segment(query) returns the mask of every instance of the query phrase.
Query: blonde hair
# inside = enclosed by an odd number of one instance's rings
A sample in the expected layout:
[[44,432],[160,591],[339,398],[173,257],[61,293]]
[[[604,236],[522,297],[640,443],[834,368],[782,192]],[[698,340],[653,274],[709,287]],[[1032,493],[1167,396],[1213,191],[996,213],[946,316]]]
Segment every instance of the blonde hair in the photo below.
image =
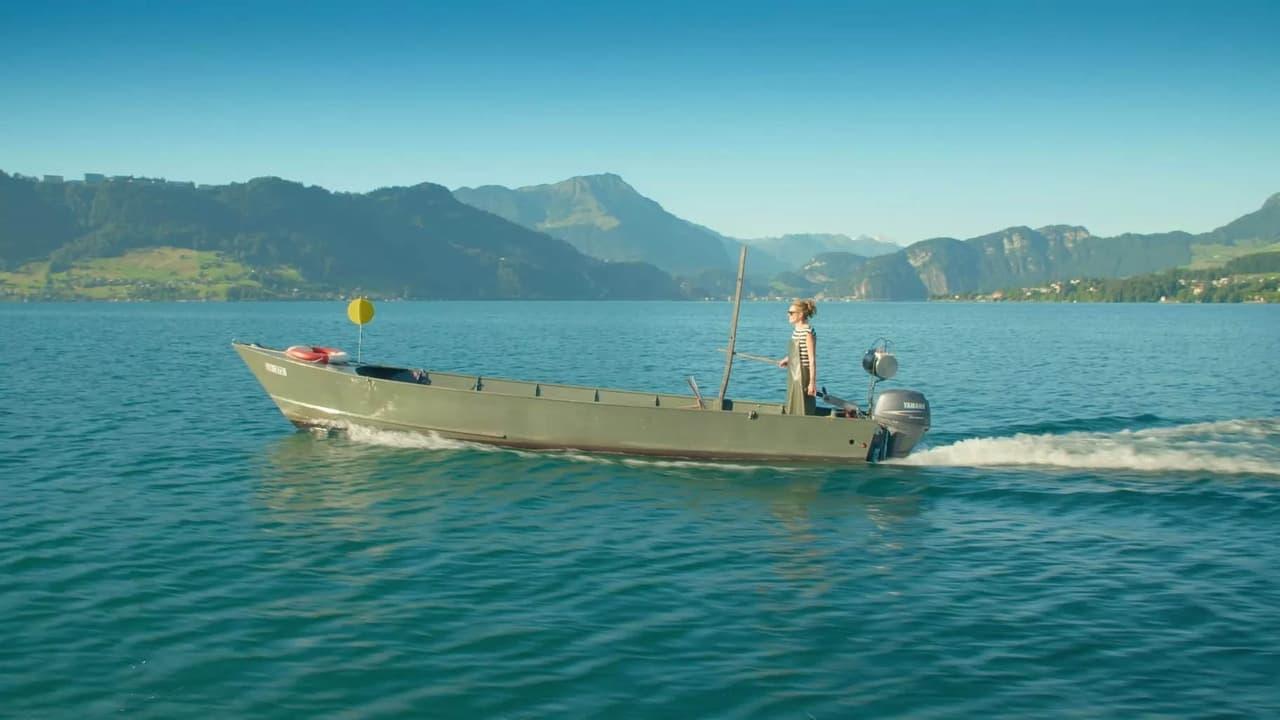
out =
[[792,301],[791,305],[799,309],[803,317],[806,321],[815,315],[817,310],[816,303],[813,299],[796,299]]

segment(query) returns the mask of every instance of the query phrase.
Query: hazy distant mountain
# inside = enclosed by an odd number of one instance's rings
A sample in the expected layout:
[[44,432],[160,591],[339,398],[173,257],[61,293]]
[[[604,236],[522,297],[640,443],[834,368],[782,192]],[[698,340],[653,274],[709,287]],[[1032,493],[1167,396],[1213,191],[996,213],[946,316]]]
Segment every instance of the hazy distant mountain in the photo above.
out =
[[494,185],[454,190],[454,196],[462,202],[526,227],[547,233],[568,242],[585,254],[605,260],[647,262],[669,272],[692,276],[704,270],[721,270],[732,266],[718,233],[670,214],[656,202],[642,195],[615,173],[570,178],[558,183],[512,189]]
[[850,295],[871,299],[923,299],[929,296],[991,291],[1077,277],[1114,278],[1146,273],[1187,265],[1214,246],[1229,246],[1234,255],[1280,243],[1280,193],[1269,198],[1262,208],[1213,231],[1197,235],[1181,232],[1150,234],[1125,234],[1109,238],[1093,236],[1084,227],[1057,225],[1035,229],[1019,226],[971,239],[935,238],[918,242],[894,254],[874,258],[848,276],[824,285],[819,290],[831,295]]
[[[182,248],[224,255],[244,271],[330,293],[360,291],[388,296],[435,298],[639,298],[723,296],[732,283],[739,241],[672,215],[612,174],[517,190],[494,187],[449,191],[439,185],[387,188],[365,194],[339,193],[270,177],[213,188],[142,179],[83,182],[43,182],[0,172],[0,272],[33,261],[49,261],[49,274],[65,273],[79,263],[149,248]],[[1250,252],[1280,249],[1280,197],[1277,193],[1259,209],[1210,232],[1194,235],[1183,232],[1096,237],[1080,226],[1013,227],[971,239],[935,238],[868,259],[864,253],[886,248],[878,240],[831,235],[801,235],[750,241],[748,293],[847,296],[875,299],[913,299],[1032,286],[1057,279],[1123,277],[1194,264],[1204,266]],[[616,260],[644,256],[683,275],[679,283],[650,263],[600,260],[580,253],[570,242]],[[862,248],[865,252],[819,251],[796,267],[787,263],[812,249],[831,245]],[[27,270],[22,282],[53,282],[38,271]],[[493,209],[492,213],[458,201],[457,196]],[[567,241],[522,226],[543,227]]]
[[1280,192],[1269,197],[1259,210],[1245,215],[1221,227],[1200,236],[1204,242],[1231,245],[1252,244],[1263,245],[1280,242]]
[[750,247],[747,276],[765,281],[780,272],[797,270],[821,253],[847,252],[869,257],[899,251],[901,247],[866,236],[856,238],[835,234],[798,234],[752,239],[737,239],[675,216],[612,173],[571,178],[563,182],[512,189],[496,185],[454,190],[458,200],[522,225],[562,238],[590,256],[611,260],[641,260],[715,288],[719,284],[705,280],[734,270],[741,245]]
[[868,262],[868,258],[847,252],[830,252],[818,254],[797,271],[786,271],[775,275],[770,283],[772,294],[786,296],[811,296],[821,294],[832,296],[847,296],[855,294],[855,289],[851,284],[854,277]]
[[672,279],[653,266],[637,263],[609,263],[585,256],[566,243],[458,202],[446,188],[428,183],[407,187],[384,188],[367,194],[337,193],[271,177],[211,188],[141,179],[57,183],[41,182],[0,173],[0,270],[36,260],[48,260],[54,272],[86,259],[117,256],[139,248],[171,247],[220,252],[250,267],[295,269],[310,287],[362,291],[391,296],[433,298],[677,298],[680,291]]
[[785,263],[767,251],[750,245],[740,240],[725,236],[721,236],[722,243],[733,264],[730,273],[736,278],[736,263],[742,247],[747,244],[748,250],[748,258],[746,268],[746,277],[764,283],[779,273],[791,271],[799,267],[790,263]]
[[901,246],[864,235],[854,238],[840,234],[789,234],[781,236],[742,240],[754,250],[767,252],[790,269],[800,268],[823,253],[841,252],[861,256],[865,258],[893,253],[902,250]]

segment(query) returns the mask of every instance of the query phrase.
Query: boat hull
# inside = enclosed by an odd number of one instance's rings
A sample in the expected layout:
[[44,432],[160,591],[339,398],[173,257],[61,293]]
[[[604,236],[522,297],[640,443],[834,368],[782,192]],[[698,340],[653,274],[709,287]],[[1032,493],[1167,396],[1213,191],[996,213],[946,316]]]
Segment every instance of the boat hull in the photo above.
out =
[[389,430],[434,434],[448,438],[517,448],[564,449],[684,458],[808,461],[868,462],[882,458],[887,447],[887,431],[873,419],[784,415],[780,404],[749,401],[726,401],[722,409],[700,409],[694,397],[485,378],[478,376],[363,365],[333,366],[306,363],[262,346],[234,343],[234,347],[287,419],[300,426],[341,428],[352,425]]

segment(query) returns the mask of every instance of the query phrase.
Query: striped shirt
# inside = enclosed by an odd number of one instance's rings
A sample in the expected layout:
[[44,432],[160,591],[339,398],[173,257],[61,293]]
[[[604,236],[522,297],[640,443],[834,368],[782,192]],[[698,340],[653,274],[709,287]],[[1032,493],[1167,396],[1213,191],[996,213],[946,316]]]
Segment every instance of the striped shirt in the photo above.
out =
[[807,337],[812,334],[816,343],[816,333],[812,327],[806,327],[802,329],[798,327],[793,330],[792,339],[798,344],[799,356],[802,367],[808,368],[809,359]]

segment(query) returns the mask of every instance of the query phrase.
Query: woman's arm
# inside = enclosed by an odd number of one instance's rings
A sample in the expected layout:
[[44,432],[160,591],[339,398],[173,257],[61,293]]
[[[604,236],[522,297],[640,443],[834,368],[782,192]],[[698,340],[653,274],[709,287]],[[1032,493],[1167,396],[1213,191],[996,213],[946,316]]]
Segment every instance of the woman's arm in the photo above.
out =
[[817,379],[816,346],[816,335],[811,328],[806,336],[810,374],[810,378],[807,393],[816,397]]

